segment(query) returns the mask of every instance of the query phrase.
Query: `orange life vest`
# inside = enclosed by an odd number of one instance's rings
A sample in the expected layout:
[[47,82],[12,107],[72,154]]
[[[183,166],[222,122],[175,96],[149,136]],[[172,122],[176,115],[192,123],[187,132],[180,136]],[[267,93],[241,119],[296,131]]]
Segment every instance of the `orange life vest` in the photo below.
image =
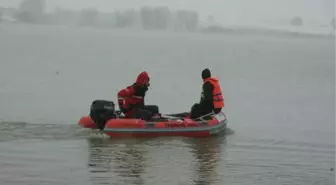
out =
[[218,79],[210,77],[210,78],[205,79],[204,83],[209,82],[213,85],[214,89],[213,90],[213,105],[215,109],[219,108],[223,108],[224,106],[224,95],[223,95],[220,87],[218,81]]

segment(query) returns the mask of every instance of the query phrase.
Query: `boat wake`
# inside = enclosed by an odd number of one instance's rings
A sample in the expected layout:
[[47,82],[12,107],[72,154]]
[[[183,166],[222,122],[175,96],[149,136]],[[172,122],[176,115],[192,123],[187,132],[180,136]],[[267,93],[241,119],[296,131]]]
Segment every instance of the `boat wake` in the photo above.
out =
[[0,122],[0,142],[3,141],[13,140],[20,139],[49,139],[53,140],[58,139],[76,139],[89,137],[93,136],[94,137],[102,137],[103,134],[99,133],[98,131],[85,129],[80,127],[76,125],[56,124],[34,124],[23,122],[6,122],[2,121],[4,122]]

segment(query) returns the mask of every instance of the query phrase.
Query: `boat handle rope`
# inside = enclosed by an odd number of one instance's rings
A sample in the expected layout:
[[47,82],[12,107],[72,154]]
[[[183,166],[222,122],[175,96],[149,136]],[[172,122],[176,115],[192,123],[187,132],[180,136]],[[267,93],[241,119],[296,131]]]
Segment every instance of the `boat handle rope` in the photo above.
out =
[[[209,113],[205,115],[199,117],[194,120],[197,120],[206,121],[204,118],[208,116],[212,116],[216,114],[212,111],[212,112]],[[164,115],[162,116],[173,119],[180,119],[182,118],[172,116]],[[122,114],[122,111],[118,110],[116,112],[115,110],[118,119],[119,117],[120,119],[120,115]]]

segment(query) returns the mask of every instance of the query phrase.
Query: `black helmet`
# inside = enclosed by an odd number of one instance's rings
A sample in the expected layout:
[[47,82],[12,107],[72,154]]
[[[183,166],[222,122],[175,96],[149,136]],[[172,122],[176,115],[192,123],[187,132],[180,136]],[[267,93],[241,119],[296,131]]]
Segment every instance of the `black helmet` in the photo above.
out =
[[202,73],[202,78],[203,80],[211,77],[211,73],[209,69],[207,68],[203,70]]

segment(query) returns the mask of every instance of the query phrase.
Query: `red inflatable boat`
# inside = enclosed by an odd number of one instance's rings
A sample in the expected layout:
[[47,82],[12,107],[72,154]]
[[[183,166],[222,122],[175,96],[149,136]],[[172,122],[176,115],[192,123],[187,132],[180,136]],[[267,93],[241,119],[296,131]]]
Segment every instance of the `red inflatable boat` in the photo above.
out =
[[[210,114],[199,118],[195,120],[190,119],[186,117],[176,116],[172,115],[160,117],[160,118],[150,121],[146,121],[139,119],[132,119],[114,118],[107,121],[103,130],[103,132],[111,137],[146,137],[169,136],[175,136],[198,137],[204,137],[214,135],[220,133],[225,130],[228,122],[224,113],[222,112],[218,114]],[[86,116],[79,119],[79,124],[85,128],[89,128],[96,129],[97,127],[95,123],[90,116]]]

